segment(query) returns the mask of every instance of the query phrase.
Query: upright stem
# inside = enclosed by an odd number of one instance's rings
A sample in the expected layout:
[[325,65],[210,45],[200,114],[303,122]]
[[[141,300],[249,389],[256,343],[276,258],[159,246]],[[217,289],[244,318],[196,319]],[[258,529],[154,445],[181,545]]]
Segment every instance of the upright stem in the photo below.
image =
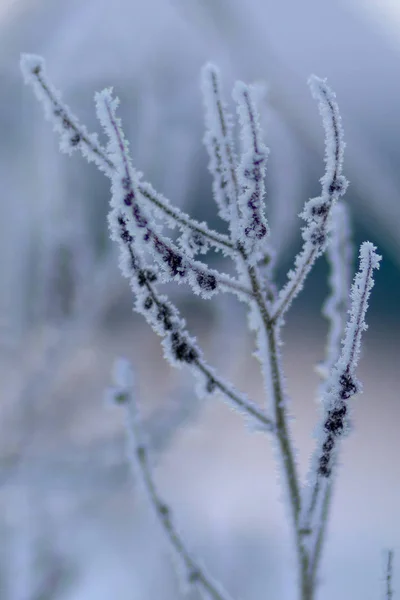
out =
[[[308,553],[303,543],[303,537],[300,526],[300,517],[301,503],[299,479],[289,434],[286,411],[282,368],[279,357],[278,346],[280,325],[278,321],[272,319],[266,302],[263,295],[256,268],[249,266],[247,268],[253,294],[263,323],[268,349],[265,359],[264,372],[273,396],[272,400],[274,415],[275,433],[283,463],[283,470],[288,488],[295,532],[301,593],[300,600],[313,600],[314,594],[313,580],[309,576],[309,558]],[[246,252],[241,248],[242,259],[246,261]]]

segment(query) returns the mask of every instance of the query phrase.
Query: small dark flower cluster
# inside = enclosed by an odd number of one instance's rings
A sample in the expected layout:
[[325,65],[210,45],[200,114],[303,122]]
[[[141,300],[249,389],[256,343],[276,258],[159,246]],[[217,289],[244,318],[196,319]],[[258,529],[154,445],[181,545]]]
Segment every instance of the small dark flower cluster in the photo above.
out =
[[252,157],[251,168],[245,168],[243,171],[243,178],[249,180],[254,184],[249,188],[253,188],[249,198],[247,201],[247,206],[250,210],[251,215],[249,224],[245,227],[244,232],[247,237],[251,237],[255,236],[256,239],[260,240],[268,234],[268,229],[260,213],[260,207],[262,204],[263,199],[262,197],[263,193],[261,185],[264,175],[262,168],[266,164],[267,155],[257,151]]
[[[128,175],[124,175],[121,179],[121,186],[124,191],[124,205],[132,207],[132,214],[136,224],[139,229],[146,229],[142,239],[146,242],[152,241],[153,248],[166,266],[169,272],[170,276],[174,277],[178,276],[182,278],[188,276],[188,271],[192,271],[195,275],[196,282],[201,290],[207,292],[211,292],[217,290],[217,281],[216,276],[191,265],[181,252],[167,244],[165,240],[154,231],[149,224],[148,220],[143,213],[138,203],[134,202],[135,198],[135,194],[131,179]],[[200,233],[192,233],[193,241],[198,247],[205,243]],[[127,242],[131,242],[133,239],[127,228],[124,233]]]
[[336,196],[338,197],[343,196],[348,186],[348,183],[346,178],[341,175],[336,175],[333,179],[329,186],[329,194],[332,196]]
[[186,338],[182,333],[178,331],[174,331],[170,336],[171,348],[173,355],[177,360],[181,362],[185,362],[189,364],[194,362],[198,357],[198,353],[196,349],[188,342]]
[[312,227],[310,227],[309,236],[309,240],[313,246],[322,249],[326,242],[326,229],[324,225],[316,224]]
[[322,448],[323,453],[320,458],[318,473],[325,477],[329,477],[331,470],[330,466],[332,451],[335,444],[335,439],[342,435],[345,428],[345,419],[347,412],[347,406],[345,401],[358,392],[358,388],[356,383],[348,370],[346,370],[339,376],[339,386],[338,395],[340,399],[333,409],[329,410],[324,425],[324,430],[327,435]]
[[[122,241],[127,248],[130,255],[130,264],[140,288],[147,287],[148,293],[144,299],[143,304],[144,310],[148,311],[157,306],[156,319],[161,322],[164,332],[169,334],[169,345],[172,356],[179,362],[194,363],[199,357],[199,352],[189,340],[186,334],[182,331],[178,321],[174,316],[172,308],[165,302],[160,301],[151,285],[153,283],[157,281],[157,276],[154,270],[148,268],[144,269],[140,268],[131,245],[132,237],[128,232],[126,223],[123,216],[118,216],[118,223],[120,227],[120,237]],[[209,389],[209,381],[206,388]]]
[[324,424],[324,429],[327,434],[327,436],[322,447],[323,452],[320,458],[318,472],[322,477],[329,477],[331,473],[331,469],[330,465],[332,453],[335,443],[335,438],[340,436],[344,429],[345,424],[344,419],[347,412],[347,408],[343,401],[338,406],[333,409],[328,411],[328,415]]

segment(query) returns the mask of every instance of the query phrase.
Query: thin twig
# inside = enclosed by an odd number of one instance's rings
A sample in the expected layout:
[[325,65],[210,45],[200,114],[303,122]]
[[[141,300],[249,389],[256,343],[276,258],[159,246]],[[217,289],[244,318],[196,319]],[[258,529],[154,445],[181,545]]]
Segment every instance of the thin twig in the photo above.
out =
[[389,549],[386,554],[387,554],[387,559],[385,567],[386,567],[385,572],[385,581],[386,585],[385,594],[385,600],[392,600],[394,594],[392,585],[393,573],[393,565],[394,551],[393,549]]
[[307,222],[302,234],[304,242],[302,249],[295,259],[295,269],[289,272],[287,284],[283,287],[273,308],[272,320],[277,321],[282,317],[289,307],[295,296],[301,291],[305,280],[315,261],[325,251],[328,238],[329,219],[333,205],[345,193],[348,183],[342,173],[344,148],[343,133],[340,115],[335,95],[331,89],[327,86],[326,81],[313,76],[309,81],[313,97],[317,99],[325,131],[325,158],[326,166],[325,173],[321,180],[322,188],[321,196],[310,200],[306,203],[302,216]]
[[[116,402],[123,405],[126,410],[126,425],[131,463],[140,476],[154,511],[177,557],[184,568],[186,583],[200,590],[205,600],[230,600],[229,596],[222,588],[220,584],[216,583],[187,548],[187,544],[175,525],[171,509],[159,493],[154,479],[151,467],[148,448],[143,439],[143,431],[134,396],[135,392],[133,382],[128,374],[128,381],[115,381],[114,396]],[[119,371],[127,369],[127,365],[122,365]]]
[[122,273],[129,278],[134,292],[137,298],[136,305],[136,310],[144,316],[155,332],[165,338],[164,350],[167,359],[175,366],[187,365],[205,380],[204,393],[210,394],[219,390],[230,406],[242,412],[251,419],[255,419],[262,428],[271,432],[276,428],[273,422],[257,404],[248,399],[246,395],[237,391],[234,387],[219,376],[213,368],[209,366],[203,358],[203,354],[197,342],[188,332],[185,322],[180,316],[178,309],[172,302],[159,294],[153,281],[155,275],[143,266],[136,255],[131,240],[127,234],[126,224],[123,218],[115,213],[110,219],[116,219],[115,230],[120,229],[115,238],[119,243],[122,250],[128,253],[129,260],[127,266]]

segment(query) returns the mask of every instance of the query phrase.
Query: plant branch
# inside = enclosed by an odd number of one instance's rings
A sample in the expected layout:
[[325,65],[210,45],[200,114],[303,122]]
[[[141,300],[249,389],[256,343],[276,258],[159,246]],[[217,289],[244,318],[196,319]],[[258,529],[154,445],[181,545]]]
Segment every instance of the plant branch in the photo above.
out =
[[124,406],[126,410],[126,427],[129,445],[129,452],[132,466],[135,467],[143,483],[151,504],[172,548],[183,567],[186,575],[186,581],[189,585],[199,589],[206,600],[229,600],[229,596],[222,590],[220,585],[216,583],[190,552],[183,537],[179,532],[174,522],[171,509],[161,496],[156,485],[151,468],[148,448],[143,439],[143,428],[139,418],[134,395],[132,374],[129,372],[130,364],[117,365],[119,373],[117,377],[116,386],[113,391],[115,402]]
[[304,242],[302,249],[295,259],[295,267],[288,275],[288,281],[281,291],[273,309],[272,319],[276,321],[280,319],[288,309],[292,301],[302,289],[306,278],[317,258],[322,255],[326,248],[327,243],[330,217],[332,208],[337,201],[346,191],[348,183],[342,173],[344,148],[343,133],[339,111],[334,92],[327,86],[326,81],[313,76],[308,80],[313,96],[318,102],[323,121],[325,132],[325,159],[326,167],[324,176],[321,178],[322,190],[321,196],[310,200],[306,203],[301,217],[307,222],[302,233]]
[[[46,118],[52,122],[55,130],[61,135],[60,150],[70,155],[74,150],[80,150],[83,156],[90,162],[94,162],[101,171],[111,178],[116,168],[114,163],[105,150],[99,142],[96,134],[89,134],[85,126],[81,125],[78,119],[62,101],[60,92],[51,84],[47,77],[44,59],[39,56],[23,54],[21,58],[21,67],[26,83],[32,86],[40,102],[44,105]],[[177,226],[181,231],[190,230],[197,236],[207,241],[216,248],[231,256],[236,254],[235,247],[228,237],[211,229],[204,223],[200,223],[174,206],[161,194],[155,191],[149,183],[139,181],[138,188],[141,195],[149,205],[153,207],[160,215],[164,215],[168,223],[173,227]]]

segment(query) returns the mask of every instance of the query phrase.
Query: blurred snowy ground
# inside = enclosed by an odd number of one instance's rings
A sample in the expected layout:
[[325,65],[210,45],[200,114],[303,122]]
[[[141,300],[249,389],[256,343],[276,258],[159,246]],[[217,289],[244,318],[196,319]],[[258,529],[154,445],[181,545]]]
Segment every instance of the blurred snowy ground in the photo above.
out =
[[[142,403],[157,459],[157,477],[192,545],[237,598],[255,599],[269,591],[277,598],[294,598],[294,560],[269,445],[260,434],[245,433],[241,420],[213,401],[203,407],[192,395],[190,381],[169,370],[162,360],[158,341],[131,312],[131,296],[117,269],[117,261],[107,237],[108,181],[77,157],[60,156],[57,141],[17,70],[20,52],[40,53],[46,58],[49,74],[83,122],[97,131],[93,108],[93,92],[112,84],[121,99],[121,112],[136,165],[175,203],[220,227],[214,215],[202,138],[202,102],[198,86],[200,65],[212,58],[223,70],[227,99],[234,79],[266,81],[269,90],[262,108],[267,142],[271,149],[268,177],[269,212],[282,276],[299,244],[299,210],[306,198],[318,192],[318,180],[323,170],[323,134],[319,116],[305,83],[310,73],[326,76],[338,95],[347,142],[345,172],[352,184],[346,197],[353,208],[357,242],[366,237],[377,244],[385,257],[373,296],[361,373],[365,394],[356,400],[356,432],[345,445],[324,566],[322,598],[377,598],[382,587],[382,548],[400,545],[398,454],[398,374],[400,218],[400,157],[398,108],[400,104],[398,16],[388,3],[249,0],[190,0],[105,1],[3,0],[0,4],[1,49],[0,174],[2,185],[0,228],[1,425],[0,496],[3,517],[0,523],[0,598],[7,600],[41,600],[176,597],[176,582],[161,535],[126,465],[121,415],[106,409],[101,400],[115,356],[128,354],[140,374]],[[312,365],[322,357],[324,324],[314,313],[326,294],[322,261],[287,321],[286,364],[302,467],[311,448],[316,379]],[[262,403],[262,390],[251,355],[252,346],[238,322],[242,312],[232,301],[226,305],[192,302],[181,288],[176,298],[215,364]]]

